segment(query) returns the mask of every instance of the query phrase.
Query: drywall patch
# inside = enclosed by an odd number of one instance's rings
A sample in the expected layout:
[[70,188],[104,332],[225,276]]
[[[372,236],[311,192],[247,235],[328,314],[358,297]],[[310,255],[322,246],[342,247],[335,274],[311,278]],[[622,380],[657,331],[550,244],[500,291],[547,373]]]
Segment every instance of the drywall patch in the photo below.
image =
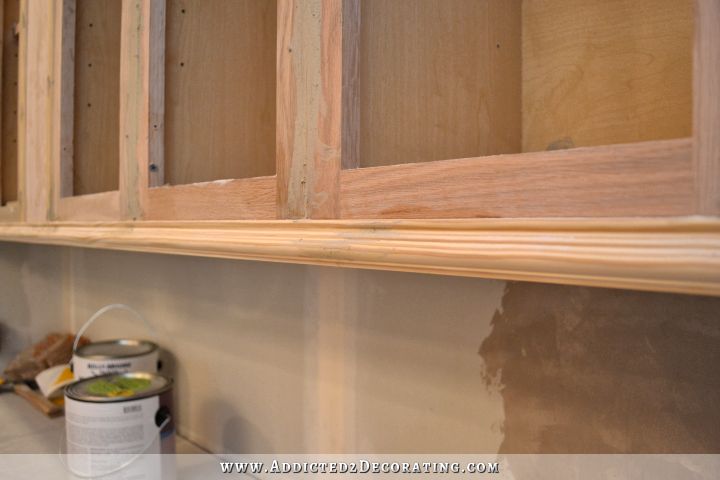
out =
[[520,283],[508,283],[500,310],[494,315],[492,334],[482,342],[479,352],[486,365],[485,383],[500,389],[505,409],[504,438],[500,453],[720,453],[720,324],[720,299],[716,298]]

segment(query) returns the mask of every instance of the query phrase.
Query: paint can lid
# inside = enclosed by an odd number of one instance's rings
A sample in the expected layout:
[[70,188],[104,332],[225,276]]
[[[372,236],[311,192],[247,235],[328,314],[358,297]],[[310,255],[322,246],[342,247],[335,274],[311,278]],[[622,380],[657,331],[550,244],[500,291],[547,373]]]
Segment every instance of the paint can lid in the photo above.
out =
[[110,374],[82,379],[65,387],[65,396],[74,400],[95,403],[107,403],[129,401],[155,396],[168,391],[172,386],[172,380],[161,375],[141,372],[134,372],[122,374]]
[[90,343],[77,348],[75,355],[87,359],[105,360],[109,359],[126,358],[139,356],[147,354],[157,350],[158,348],[157,344],[144,340],[116,339],[118,340],[112,340]]

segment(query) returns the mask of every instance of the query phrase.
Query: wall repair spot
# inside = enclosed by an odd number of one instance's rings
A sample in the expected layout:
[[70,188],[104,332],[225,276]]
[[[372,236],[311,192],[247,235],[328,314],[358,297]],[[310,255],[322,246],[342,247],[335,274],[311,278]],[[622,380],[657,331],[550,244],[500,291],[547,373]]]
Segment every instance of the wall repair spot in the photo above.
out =
[[484,380],[488,386],[500,382],[505,411],[504,438],[500,453],[715,453],[720,451],[720,345],[720,326],[717,321],[720,298],[512,282],[507,285],[501,308],[494,316],[492,333],[482,342],[479,352],[486,365]]

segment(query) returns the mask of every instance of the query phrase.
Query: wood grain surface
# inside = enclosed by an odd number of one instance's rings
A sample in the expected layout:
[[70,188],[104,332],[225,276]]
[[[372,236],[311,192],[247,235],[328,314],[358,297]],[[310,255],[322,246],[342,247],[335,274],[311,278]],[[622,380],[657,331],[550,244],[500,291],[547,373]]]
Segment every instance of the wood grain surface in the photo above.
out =
[[52,182],[53,198],[52,207],[54,208],[60,198],[73,196],[74,190],[74,97],[76,17],[77,0],[61,0],[62,7],[55,19],[54,66],[54,75],[58,80],[54,83],[53,106],[53,116],[54,126],[52,136]]
[[692,142],[688,139],[581,148],[558,151],[503,155],[342,171],[341,180],[341,218],[461,218],[484,217],[569,217],[658,216],[687,215],[693,212]]
[[74,130],[73,187],[75,195],[117,190],[119,179],[119,102],[121,19],[121,2],[114,0],[76,0],[75,66],[74,89]]
[[360,35],[360,166],[364,167],[520,152],[521,144],[520,30],[521,6],[520,0],[363,0],[361,4]]
[[48,225],[0,224],[0,240],[211,257],[404,271],[439,274],[712,295],[720,295],[720,220],[696,217],[667,219],[516,219],[388,221],[155,222],[125,223],[75,223]]
[[321,219],[336,218],[338,209],[339,175],[342,159],[343,134],[342,121],[342,90],[343,70],[348,64],[343,62],[343,5],[347,3],[342,0],[281,0],[278,5],[278,86],[277,95],[278,117],[276,136],[277,190],[278,218],[314,218]]
[[53,116],[55,73],[53,62],[55,54],[55,44],[59,39],[56,28],[56,20],[63,7],[60,3],[52,2],[48,4],[23,1],[21,5],[20,18],[18,28],[20,39],[18,78],[18,163],[19,167],[18,184],[18,197],[21,221],[31,223],[46,222],[50,219],[51,183],[52,178],[50,168],[52,153]]
[[147,220],[266,220],[276,218],[276,178],[273,176],[219,181],[186,185],[158,187],[149,190],[148,208],[145,216]]
[[116,221],[120,219],[120,214],[119,191],[111,191],[79,196],[66,197],[59,199],[56,207],[55,220],[60,221]]
[[687,137],[691,135],[692,89],[693,0],[615,0],[611,1],[577,0],[528,1],[523,2],[522,20],[522,96],[523,152],[529,152],[578,146],[592,146]]
[[697,211],[701,214],[720,215],[720,0],[698,0],[696,10],[696,25],[694,96],[694,160],[697,201]]
[[276,0],[167,0],[165,70],[165,182],[174,185],[217,180],[273,175],[275,171],[275,106]]

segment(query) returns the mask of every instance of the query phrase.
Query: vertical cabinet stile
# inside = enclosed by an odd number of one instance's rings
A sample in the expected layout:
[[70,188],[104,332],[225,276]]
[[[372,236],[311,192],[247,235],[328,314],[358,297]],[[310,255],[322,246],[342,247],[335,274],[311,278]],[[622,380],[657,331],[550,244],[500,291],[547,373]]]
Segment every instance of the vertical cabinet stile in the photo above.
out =
[[19,183],[18,195],[21,205],[21,220],[27,223],[44,223],[49,219],[50,209],[50,168],[51,140],[53,133],[53,85],[55,80],[53,66],[54,44],[56,40],[56,31],[55,20],[61,5],[56,2],[51,2],[47,5],[42,2],[23,0],[21,4],[19,25],[20,37],[18,81],[19,91],[18,95]]
[[711,215],[720,215],[720,134],[720,55],[720,0],[696,0],[696,27],[694,58],[694,157],[696,209],[698,214]]
[[[163,36],[165,0],[123,0],[122,15],[120,82],[120,192],[119,197],[121,218],[127,220],[141,220],[146,210],[151,164],[153,164],[153,182],[157,182],[159,176],[155,170],[161,165],[162,149],[150,148],[151,138],[155,145],[163,141],[162,135],[151,131],[158,123],[158,117],[162,115],[162,76],[151,70],[163,68],[161,45],[152,44],[151,40]],[[157,158],[152,159],[151,154]]]
[[[355,51],[356,46],[349,41],[356,37],[358,19],[356,0],[278,0],[277,84],[277,120],[276,141],[278,217],[284,219],[330,219],[339,217],[339,175],[345,154],[343,147],[353,150],[348,141],[352,136],[349,127],[356,127],[356,122],[346,122],[344,117],[354,118],[355,108],[344,108],[353,100],[343,93],[354,91],[353,84],[357,68],[353,61],[346,61],[343,53]],[[349,151],[348,160],[354,156]]]

